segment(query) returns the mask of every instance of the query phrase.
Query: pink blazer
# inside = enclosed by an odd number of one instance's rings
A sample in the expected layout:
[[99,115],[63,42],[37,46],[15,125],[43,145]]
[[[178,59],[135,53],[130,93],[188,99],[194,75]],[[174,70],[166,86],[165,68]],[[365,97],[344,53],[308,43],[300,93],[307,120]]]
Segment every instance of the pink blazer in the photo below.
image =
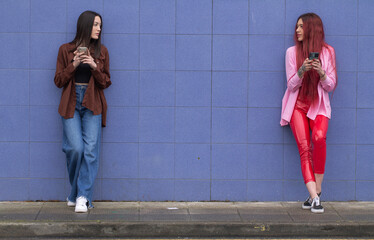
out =
[[[307,118],[314,120],[317,115],[323,115],[331,119],[331,109],[329,97],[328,92],[334,90],[336,83],[336,72],[334,67],[335,59],[335,52],[332,46],[328,46],[332,55],[331,56],[327,48],[323,48],[320,54],[320,58],[322,66],[326,73],[326,77],[325,81],[320,81],[318,85],[318,101],[316,101],[311,105],[307,114]],[[285,126],[290,122],[293,112],[296,101],[298,97],[299,90],[302,84],[302,79],[299,78],[297,73],[296,52],[296,47],[294,46],[287,49],[286,53],[285,62],[286,66],[287,86],[284,96],[282,100],[281,126]]]

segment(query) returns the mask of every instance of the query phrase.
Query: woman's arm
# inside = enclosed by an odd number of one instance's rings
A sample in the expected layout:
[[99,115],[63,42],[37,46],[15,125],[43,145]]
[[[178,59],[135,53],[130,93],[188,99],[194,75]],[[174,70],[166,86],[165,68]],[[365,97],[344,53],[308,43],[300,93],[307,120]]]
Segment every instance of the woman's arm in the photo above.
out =
[[336,77],[337,79],[336,72],[336,67],[335,52],[333,48],[329,47],[330,48],[325,50],[328,54],[327,60],[324,67],[323,66],[324,74],[320,75],[321,79],[320,83],[323,89],[329,92],[334,90],[334,89],[336,85]]
[[[94,78],[95,82],[100,88],[104,89],[110,86],[111,84],[109,68],[109,54],[106,48],[104,50],[104,60],[101,64],[101,62],[97,62],[96,65],[97,65],[96,69],[92,69],[91,71]],[[102,66],[99,65],[104,65]]]
[[59,49],[56,66],[56,70],[54,79],[55,85],[59,88],[61,88],[68,84],[69,82],[72,78],[74,74],[75,70],[74,64],[70,62],[66,62],[68,61],[67,55],[68,53],[66,49],[62,46]]
[[302,78],[299,77],[298,72],[296,61],[296,57],[294,52],[293,52],[290,47],[286,52],[285,62],[286,68],[287,84],[287,88],[291,91],[293,92],[300,88],[302,83]]

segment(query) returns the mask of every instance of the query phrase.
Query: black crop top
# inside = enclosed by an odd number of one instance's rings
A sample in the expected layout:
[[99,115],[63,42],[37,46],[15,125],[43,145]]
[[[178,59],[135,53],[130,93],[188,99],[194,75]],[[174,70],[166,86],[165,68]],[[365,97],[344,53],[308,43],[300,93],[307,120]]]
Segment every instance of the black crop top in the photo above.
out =
[[91,76],[91,69],[89,65],[89,64],[80,63],[80,64],[77,68],[75,74],[75,82],[78,83],[88,83]]

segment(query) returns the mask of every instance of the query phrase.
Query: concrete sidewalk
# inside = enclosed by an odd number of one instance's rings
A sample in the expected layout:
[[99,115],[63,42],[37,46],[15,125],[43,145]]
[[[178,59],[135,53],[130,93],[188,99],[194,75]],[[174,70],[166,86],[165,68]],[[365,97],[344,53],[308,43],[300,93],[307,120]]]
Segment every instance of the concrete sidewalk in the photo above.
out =
[[0,202],[0,238],[20,238],[87,237],[102,238],[106,237],[139,238],[374,238],[374,202],[322,202],[325,209],[325,214],[313,214],[309,210],[301,210],[301,202],[98,202],[94,203],[95,207],[86,214],[76,214],[73,208],[67,207],[65,202]]

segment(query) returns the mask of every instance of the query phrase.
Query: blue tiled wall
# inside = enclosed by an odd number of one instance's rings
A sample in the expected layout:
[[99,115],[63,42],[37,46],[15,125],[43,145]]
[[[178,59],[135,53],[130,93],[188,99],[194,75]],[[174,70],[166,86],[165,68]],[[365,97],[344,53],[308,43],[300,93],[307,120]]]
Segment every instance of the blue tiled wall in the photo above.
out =
[[287,48],[293,45],[294,24],[300,14],[313,11],[321,16],[325,25],[326,39],[336,50],[338,67],[339,84],[332,98],[333,113],[328,132],[326,174],[323,189],[325,201],[374,200],[374,60],[374,27],[374,1],[368,0],[144,0],[0,0],[0,110],[0,200],[64,200],[69,191],[66,169],[65,157],[61,150],[62,129],[60,117],[57,112],[61,91],[53,82],[58,47],[74,37],[77,18],[87,7],[103,15],[103,41],[109,50],[113,86],[105,91],[109,105],[107,127],[103,129],[100,168],[95,188],[95,199],[121,201],[225,201],[274,201],[303,200],[307,195],[302,179],[297,148],[289,127],[279,127],[281,101],[285,88],[284,56]]

